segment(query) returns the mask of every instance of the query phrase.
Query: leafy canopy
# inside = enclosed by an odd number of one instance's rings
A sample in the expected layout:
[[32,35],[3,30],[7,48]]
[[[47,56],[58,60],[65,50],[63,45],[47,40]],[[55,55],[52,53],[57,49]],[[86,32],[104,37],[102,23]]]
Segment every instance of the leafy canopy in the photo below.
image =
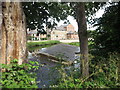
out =
[[105,14],[104,12],[103,17],[102,17],[97,20],[97,22],[96,26],[98,26],[98,30],[97,28],[96,32],[94,32],[95,46],[98,50],[107,54],[109,52],[120,52],[120,30],[119,32],[120,28],[119,26],[120,24],[120,2],[116,3],[110,3],[110,6],[105,9]]
[[[51,28],[53,28],[56,24],[57,26],[56,21],[65,20],[70,13],[70,6],[69,8],[67,3],[49,2],[24,2],[22,3],[24,12],[25,12],[27,24],[27,28],[30,28],[32,30],[36,28],[38,29],[38,31],[44,32],[44,26],[45,28],[44,24],[46,24],[46,27]],[[53,20],[50,20],[51,19]]]

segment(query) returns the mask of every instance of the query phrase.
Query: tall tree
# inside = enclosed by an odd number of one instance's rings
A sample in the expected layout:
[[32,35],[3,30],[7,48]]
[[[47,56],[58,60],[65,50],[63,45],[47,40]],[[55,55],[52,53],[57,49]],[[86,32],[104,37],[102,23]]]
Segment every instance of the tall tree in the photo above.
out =
[[[24,61],[22,60],[26,60],[26,30],[25,17],[22,8],[24,9],[26,17],[27,17],[27,27],[31,29],[35,29],[37,26],[38,31],[43,31],[43,23],[47,23],[47,25],[49,28],[54,26],[55,24],[56,26],[55,20],[59,21],[61,19],[65,19],[65,16],[66,18],[68,14],[66,14],[67,12],[63,9],[68,7],[64,4],[54,3],[50,3],[44,2],[45,3],[35,2],[21,3],[24,5],[20,5],[22,4],[18,2],[5,2],[3,3],[2,4],[2,14],[3,18],[2,23],[2,28],[0,32],[1,32],[1,42],[2,42],[0,46],[1,46],[0,52],[0,60],[2,63],[9,64],[11,59],[18,59],[19,61],[18,63],[20,64]],[[54,18],[53,22],[47,20],[50,18]],[[53,11],[54,9],[54,13]],[[32,18],[33,17],[35,18]]]
[[[105,12],[102,17],[96,20],[97,24],[95,24],[95,26],[99,26],[98,27],[93,37],[94,37],[95,46],[96,50],[97,50],[101,53],[96,53],[99,55],[107,56],[109,52],[119,52],[120,54],[120,26],[119,28],[120,22],[120,2],[115,2],[117,3],[110,3],[109,8],[108,6],[105,10]],[[100,54],[103,53],[105,54]]]
[[[2,17],[2,2],[0,2],[0,50],[1,52],[1,37],[2,39],[1,34],[1,29]],[[1,53],[0,52],[0,57],[1,57]]]
[[[81,66],[81,71],[82,77],[85,77],[89,76],[89,66],[88,51],[88,42],[87,27],[87,22],[88,20],[90,24],[91,23],[93,22],[93,18],[92,17],[100,8],[101,7],[106,3],[94,3],[90,2],[92,3],[78,2],[80,3],[71,3],[72,10],[74,13],[72,14],[75,18],[78,24],[78,33],[80,45],[80,55],[81,53],[80,59],[81,63],[80,68]],[[88,19],[91,17],[91,20]]]
[[[25,13],[27,21],[27,28],[30,28],[32,30],[37,29],[40,33],[44,32],[44,26],[46,23],[46,27],[51,28],[52,28],[57,25],[56,21],[64,20],[68,18],[67,17],[69,14],[69,8],[67,3],[50,2],[23,2],[22,7],[23,5],[23,9]],[[30,18],[33,17],[35,18]]]
[[80,53],[81,51],[80,55],[81,54],[80,58],[81,62],[81,68],[82,76],[87,77],[89,75],[89,71],[88,56],[88,42],[87,31],[87,27],[85,15],[85,3],[83,2],[81,2],[77,4],[76,17],[78,25],[78,33],[80,44]]
[[23,61],[26,60],[26,30],[25,17],[23,12],[21,3],[19,2],[3,2],[2,5],[2,23],[1,36],[2,34],[1,43],[2,41],[1,46],[0,54],[1,58],[0,56],[0,62],[5,64],[9,64],[12,59],[19,59],[18,64],[22,64]]

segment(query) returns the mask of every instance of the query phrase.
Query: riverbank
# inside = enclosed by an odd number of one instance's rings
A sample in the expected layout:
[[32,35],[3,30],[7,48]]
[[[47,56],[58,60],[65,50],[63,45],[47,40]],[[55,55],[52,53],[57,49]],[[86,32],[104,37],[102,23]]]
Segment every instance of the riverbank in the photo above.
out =
[[51,41],[58,41],[64,43],[70,43],[75,42],[79,42],[79,40],[46,40],[36,41],[32,41],[28,40],[28,42],[41,42],[46,41],[44,42]]
[[[110,59],[109,57],[107,58],[97,56],[97,55],[92,54],[89,56],[90,64],[90,77],[87,77],[89,78],[85,80],[79,79],[80,75],[81,75],[79,71],[81,70],[78,68],[71,67],[59,66],[59,64],[54,62],[52,62],[49,60],[47,60],[47,57],[45,57],[41,59],[37,56],[38,57],[32,57],[35,59],[31,59],[29,60],[34,60],[40,62],[43,66],[44,67],[39,67],[38,71],[36,72],[37,74],[37,81],[40,81],[40,83],[38,83],[39,88],[47,87],[56,88],[54,87],[61,88],[95,88],[108,88],[115,87],[115,88],[119,87],[118,72],[118,66],[120,65],[117,65],[119,58],[120,55],[118,54],[117,56],[116,54],[110,55]],[[50,50],[49,48],[49,53],[55,52],[56,55],[58,51],[62,50],[69,53],[66,54],[70,54],[72,50],[70,51],[64,50],[68,47],[66,47],[63,49],[62,49],[58,47]],[[71,43],[65,43],[67,44],[77,46],[79,46],[79,43],[77,42],[73,42]],[[89,48],[90,48],[92,44],[94,44],[95,43],[90,41],[88,42]],[[79,64],[79,59],[77,59],[75,63],[77,64],[75,65]],[[65,53],[61,54],[57,56],[65,56]],[[44,51],[45,49],[47,45],[44,45]],[[58,76],[58,72],[60,74],[58,78],[57,76]],[[43,46],[37,46],[41,48]],[[57,81],[55,78],[57,77]],[[52,82],[52,84],[50,83],[48,82]],[[58,68],[57,68],[58,66],[60,67]],[[72,48],[68,49],[69,50]],[[70,55],[71,56],[74,54]],[[63,48],[63,46],[61,47]],[[67,56],[66,58],[68,58]],[[60,50],[57,50],[58,49]],[[47,51],[48,53],[48,50]]]
[[40,42],[36,41],[31,41],[33,42],[28,41],[27,43],[27,47],[31,47],[40,46],[48,45],[52,45],[60,43],[60,41],[54,40],[51,40],[47,41],[38,41]]
[[39,88],[42,88],[47,87],[47,88],[51,85],[56,84],[57,80],[61,78],[61,72],[60,74],[59,69],[62,69],[59,67],[64,67],[64,70],[65,68],[68,72],[70,67],[71,68],[74,67],[74,59],[76,59],[75,52],[78,51],[78,47],[66,44],[64,44],[60,43],[62,44],[51,45],[50,47],[46,47],[46,45],[44,45],[44,48],[41,48],[41,47],[43,46],[37,46],[40,47],[41,49],[38,49],[38,51],[35,51],[34,49],[33,53],[35,53],[30,55],[32,56],[28,59],[31,61],[38,61],[41,66],[39,68],[36,72],[37,76],[37,82],[39,82],[38,85]]

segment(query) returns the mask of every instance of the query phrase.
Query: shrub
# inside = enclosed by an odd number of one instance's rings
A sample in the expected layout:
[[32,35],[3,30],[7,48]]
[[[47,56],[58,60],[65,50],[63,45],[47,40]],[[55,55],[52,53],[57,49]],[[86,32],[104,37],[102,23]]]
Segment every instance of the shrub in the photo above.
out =
[[41,40],[47,40],[47,38],[41,38]]
[[[68,75],[65,70],[66,69],[62,68],[59,70],[61,74],[61,78],[57,81],[60,82],[56,85],[52,85],[51,87],[68,88],[119,88],[120,86],[119,73],[119,69],[120,55],[118,54],[110,54],[109,58],[103,58],[101,57],[102,60],[96,62],[95,58],[93,56],[93,59],[89,62],[91,62],[90,65],[90,69],[91,73],[90,73],[89,77],[85,78],[75,78],[74,76],[75,74]],[[71,71],[72,73],[75,71]],[[78,72],[80,71],[76,72],[76,73],[80,73]],[[95,63],[92,63],[93,62]]]
[[[34,72],[33,71],[35,71],[38,67],[39,66],[34,66],[33,64],[37,64],[38,65],[38,62],[36,62],[30,61],[28,65],[28,63],[23,63],[25,64],[19,65],[17,64],[18,60],[14,59],[14,61],[13,59],[9,65],[3,64],[2,65],[2,69],[5,69],[5,72],[2,72],[2,76],[0,82],[2,84],[2,88],[37,88],[36,77],[34,76],[36,76]],[[32,71],[30,71],[31,69]]]

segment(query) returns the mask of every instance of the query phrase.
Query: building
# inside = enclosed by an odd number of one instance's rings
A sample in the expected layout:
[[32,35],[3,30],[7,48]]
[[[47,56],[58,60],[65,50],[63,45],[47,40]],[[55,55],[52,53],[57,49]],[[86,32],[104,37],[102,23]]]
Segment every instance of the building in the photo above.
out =
[[52,40],[76,40],[74,39],[78,40],[79,38],[78,39],[78,34],[75,30],[73,25],[69,24],[67,25],[62,25],[58,27],[51,29],[53,30],[49,29],[46,29],[47,34],[42,34],[38,33],[37,29],[33,30],[27,30],[28,41],[29,40],[47,40],[45,39]]
[[78,36],[78,32],[70,33],[68,31],[67,35],[67,39],[79,39]]
[[38,33],[37,29],[33,30],[31,30],[27,29],[27,34],[28,40],[33,40],[31,41],[40,40],[44,40],[42,39],[46,38],[46,34],[42,34]]
[[53,29],[50,33],[51,40],[62,40],[71,39],[69,40],[74,39],[78,39],[78,34],[75,30],[73,25],[69,24],[67,25],[62,25],[59,27]]
[[51,36],[50,34],[51,38],[50,36],[51,40],[63,40],[67,39],[67,35],[66,37],[67,33],[68,32],[64,31],[53,29],[51,32]]

